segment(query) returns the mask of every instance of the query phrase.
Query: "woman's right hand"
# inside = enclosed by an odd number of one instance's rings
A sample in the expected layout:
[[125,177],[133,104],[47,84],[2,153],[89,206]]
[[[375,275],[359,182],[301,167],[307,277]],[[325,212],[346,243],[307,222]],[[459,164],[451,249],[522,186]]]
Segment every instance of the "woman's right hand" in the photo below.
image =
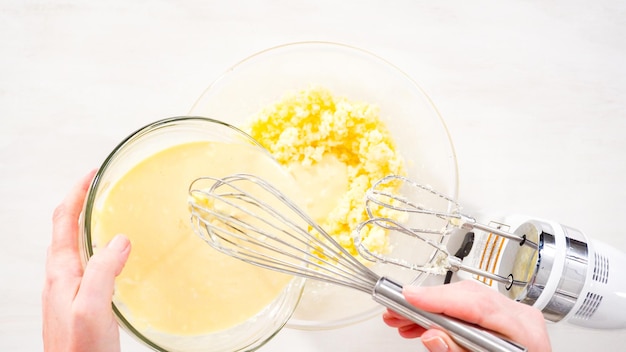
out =
[[[465,280],[453,284],[427,287],[413,286],[405,286],[403,293],[408,302],[425,311],[442,314],[474,324],[497,333],[528,348],[529,352],[539,352],[550,351],[551,347],[545,320],[540,311],[533,307],[511,300],[500,293],[472,280]],[[397,329],[401,336],[407,338],[414,338],[421,337],[423,343],[430,352],[457,351],[465,351],[465,349],[456,344],[451,337],[442,330],[434,329],[427,330],[389,309],[383,316],[384,322],[389,326]]]

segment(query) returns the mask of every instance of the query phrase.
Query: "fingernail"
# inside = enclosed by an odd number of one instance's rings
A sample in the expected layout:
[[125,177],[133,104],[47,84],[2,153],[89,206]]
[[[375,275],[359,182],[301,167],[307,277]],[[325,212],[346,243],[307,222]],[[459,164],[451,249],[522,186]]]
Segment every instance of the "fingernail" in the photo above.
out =
[[126,236],[119,234],[118,234],[108,243],[107,247],[117,251],[121,253],[125,251],[129,246],[130,242]]
[[422,339],[422,342],[430,352],[446,352],[450,349],[449,348],[445,341],[441,337],[437,336],[434,336],[427,339]]
[[406,296],[418,296],[423,292],[423,288],[419,286],[411,285],[404,286],[403,293]]

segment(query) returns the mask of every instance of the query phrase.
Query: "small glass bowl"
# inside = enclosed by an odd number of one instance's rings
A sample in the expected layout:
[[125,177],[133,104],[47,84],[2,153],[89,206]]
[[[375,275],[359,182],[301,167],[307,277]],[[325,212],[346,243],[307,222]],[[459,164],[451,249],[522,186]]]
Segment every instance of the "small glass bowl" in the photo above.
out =
[[[98,248],[107,244],[97,242],[92,235],[97,217],[97,212],[102,206],[111,187],[132,168],[149,156],[167,148],[184,143],[199,141],[206,141],[249,144],[254,148],[260,148],[267,153],[259,144],[246,134],[234,127],[216,120],[198,117],[176,117],[158,121],[148,125],[131,134],[114,149],[106,159],[98,171],[89,189],[81,219],[81,246],[84,262],[87,262]],[[222,331],[199,335],[176,335],[160,332],[143,326],[124,307],[124,303],[118,295],[113,295],[113,310],[120,325],[130,334],[144,344],[157,351],[221,351],[226,352],[255,350],[271,339],[284,325],[293,313],[301,296],[304,280],[295,277],[271,303],[255,316],[240,324]],[[196,235],[189,225],[191,237]],[[268,153],[268,162],[275,162]],[[161,309],[158,305],[153,309]]]
[[[398,68],[381,58],[363,50],[340,44],[324,42],[302,42],[283,45],[262,51],[247,58],[233,66],[207,88],[192,107],[190,114],[201,116],[216,116],[233,125],[240,126],[266,106],[275,103],[287,93],[316,86],[328,89],[337,97],[379,105],[381,118],[386,124],[407,164],[408,176],[456,198],[458,189],[457,162],[453,146],[444,122],[431,101],[417,84]],[[381,308],[369,297],[350,289],[308,280],[301,302],[287,325],[292,328],[315,330],[335,328],[352,324],[373,317],[381,312]],[[404,258],[407,254],[421,257],[432,256],[431,247],[408,246],[400,239],[392,239],[393,254]],[[426,276],[415,277],[415,273],[407,273],[396,267],[376,265],[372,268],[380,274],[385,274],[403,282],[421,284]]]

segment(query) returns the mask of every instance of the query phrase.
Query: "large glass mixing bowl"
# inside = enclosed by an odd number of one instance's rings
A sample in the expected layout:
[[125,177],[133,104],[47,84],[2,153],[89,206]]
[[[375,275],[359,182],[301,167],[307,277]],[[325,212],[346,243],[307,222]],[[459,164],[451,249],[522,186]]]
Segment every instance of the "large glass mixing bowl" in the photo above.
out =
[[[197,117],[175,117],[154,122],[131,134],[114,149],[100,167],[89,189],[81,219],[81,249],[86,263],[106,243],[102,243],[98,236],[101,218],[98,214],[107,207],[122,206],[117,203],[107,204],[108,194],[127,173],[148,158],[163,150],[183,144],[195,142],[215,142],[248,146],[259,150],[259,162],[275,163],[274,159],[253,139],[238,129],[220,121]],[[242,323],[214,332],[182,334],[162,331],[132,312],[117,289],[113,297],[113,309],[120,326],[144,344],[157,351],[211,351],[215,352],[250,351],[260,347],[280,331],[295,309],[301,296],[304,280],[296,277],[262,310]],[[210,301],[205,288],[205,282],[213,282],[211,275],[198,277],[202,284],[181,286],[175,284],[176,278],[167,265],[186,268],[190,267],[189,252],[177,245],[156,254],[149,244],[133,239],[132,234],[128,234],[132,243],[131,255],[145,255],[144,263],[151,263],[152,270],[145,275],[132,279],[138,281],[137,285],[145,287],[146,280],[152,275],[165,275],[173,290],[188,292],[198,297],[200,304]],[[151,173],[161,175],[190,169],[183,152],[174,161],[154,169]],[[191,179],[203,176],[219,176],[221,165],[212,165],[208,156],[203,165],[191,165]],[[197,247],[201,255],[211,255],[212,248],[200,240],[192,230],[190,221],[180,218],[177,227],[183,228],[193,240],[198,239]],[[145,202],[162,202],[163,196],[158,187],[151,188],[137,196],[136,208],[144,207]],[[186,198],[188,183],[176,188],[182,199],[180,204],[166,204],[170,209],[182,207],[187,212]],[[149,310],[167,311],[167,300],[159,297]],[[162,230],[152,232],[154,243],[172,234]],[[173,262],[166,261],[180,251],[181,256]],[[198,269],[191,267],[191,275],[200,275]],[[150,296],[161,297],[160,292],[149,291]],[[167,217],[173,210],[152,217]],[[220,270],[221,266],[210,269],[212,274]],[[239,279],[231,273],[224,273],[232,276],[232,282]],[[241,165],[241,172],[246,172],[247,165]],[[152,256],[158,257],[158,261],[149,261]],[[216,316],[218,320],[226,317]],[[161,187],[169,187],[168,183]]]
[[[191,109],[190,115],[217,117],[235,126],[241,126],[263,107],[273,104],[289,92],[319,86],[330,90],[334,95],[357,101],[378,105],[382,119],[386,124],[407,164],[408,176],[456,198],[458,185],[456,156],[446,126],[432,102],[415,82],[398,68],[381,58],[363,50],[345,45],[323,42],[303,42],[279,46],[255,54],[233,66],[207,88]],[[349,289],[308,280],[301,302],[286,326],[301,329],[328,329],[352,324],[374,316],[381,312],[381,308],[365,295]],[[433,250],[427,246],[402,246],[403,238],[394,238],[392,256],[412,256],[420,258],[430,258]],[[415,273],[406,272],[398,268],[375,265],[373,270],[404,282],[420,283],[424,279],[423,275],[415,279]]]

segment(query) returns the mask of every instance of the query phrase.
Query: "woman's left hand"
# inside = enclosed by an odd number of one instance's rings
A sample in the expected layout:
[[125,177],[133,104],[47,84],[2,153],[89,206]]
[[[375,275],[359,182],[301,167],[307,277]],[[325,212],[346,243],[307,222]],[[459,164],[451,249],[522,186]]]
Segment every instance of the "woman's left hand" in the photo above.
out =
[[124,235],[118,235],[106,246],[93,255],[83,270],[79,249],[78,235],[78,222],[81,209],[90,183],[95,173],[91,172],[78,183],[54,212],[53,219],[52,240],[47,252],[46,275],[42,296],[43,318],[43,334],[44,350],[48,352],[63,351],[75,351],[108,352],[120,350],[119,329],[113,314],[111,303],[115,278],[122,270],[130,252],[130,242]]

